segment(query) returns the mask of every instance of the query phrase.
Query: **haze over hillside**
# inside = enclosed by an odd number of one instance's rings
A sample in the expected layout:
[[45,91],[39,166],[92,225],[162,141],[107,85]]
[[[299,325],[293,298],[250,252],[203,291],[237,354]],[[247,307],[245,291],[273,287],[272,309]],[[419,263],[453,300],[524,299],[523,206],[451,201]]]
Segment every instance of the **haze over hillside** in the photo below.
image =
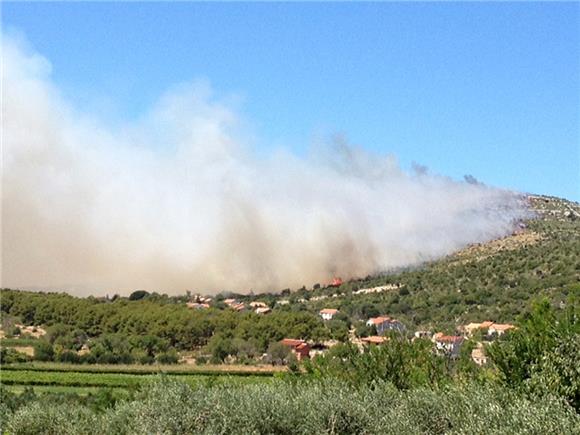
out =
[[284,149],[259,157],[243,133],[245,123],[231,107],[215,98],[208,86],[184,85],[167,92],[143,118],[129,125],[111,126],[71,106],[51,80],[49,60],[5,36],[2,43],[4,76],[3,121],[4,146],[2,252],[2,287],[60,288],[79,294],[127,293],[137,288],[175,293],[188,289],[209,290],[263,291],[327,281],[335,275],[348,279],[441,257],[469,244],[496,239],[512,232],[514,221],[530,216],[520,194],[481,184],[468,176],[464,182],[433,174],[418,166],[411,172],[403,171],[393,156],[373,155],[340,139],[312,151],[307,157],[299,157]]

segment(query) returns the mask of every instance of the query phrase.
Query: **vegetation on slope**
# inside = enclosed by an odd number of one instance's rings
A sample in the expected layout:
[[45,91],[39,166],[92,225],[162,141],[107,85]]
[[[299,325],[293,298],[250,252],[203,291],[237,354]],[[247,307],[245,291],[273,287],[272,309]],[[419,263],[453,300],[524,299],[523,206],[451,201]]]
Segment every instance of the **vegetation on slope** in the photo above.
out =
[[[529,200],[537,217],[527,222],[522,233],[489,243],[472,247],[443,259],[429,263],[419,268],[346,283],[338,289],[331,288],[299,292],[291,296],[290,301],[297,301],[302,298],[312,301],[318,297],[339,294],[334,298],[330,297],[305,304],[308,308],[315,310],[325,306],[338,308],[353,321],[365,319],[373,315],[386,314],[402,319],[408,326],[424,329],[444,326],[450,333],[459,325],[475,321],[492,320],[498,322],[512,322],[537,296],[545,296],[555,305],[562,303],[570,295],[580,292],[580,205],[555,198],[543,197],[534,197]],[[387,284],[396,284],[393,290],[377,293],[358,295],[352,293],[360,289],[382,286]]]

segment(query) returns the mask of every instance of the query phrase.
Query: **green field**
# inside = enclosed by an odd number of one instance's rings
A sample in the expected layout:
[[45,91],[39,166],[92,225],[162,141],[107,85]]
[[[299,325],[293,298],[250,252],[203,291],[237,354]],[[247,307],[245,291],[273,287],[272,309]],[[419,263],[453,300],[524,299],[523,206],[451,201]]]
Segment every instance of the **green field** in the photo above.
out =
[[1,339],[0,340],[0,346],[9,347],[21,347],[34,346],[37,342],[38,344],[38,339],[32,339],[28,338],[24,339],[20,338],[3,338]]
[[279,366],[239,366],[217,365],[205,365],[201,366],[191,365],[173,365],[107,364],[68,364],[48,362],[30,362],[26,363],[21,363],[7,364],[2,366],[2,371],[17,371],[24,370],[29,371],[52,372],[108,373],[135,374],[143,375],[146,374],[156,374],[165,373],[177,375],[196,375],[221,376],[225,375],[232,376],[271,377],[277,373],[285,371],[287,367]]
[[269,372],[235,370],[231,371],[194,368],[190,366],[143,366],[137,365],[115,366],[111,365],[97,366],[34,363],[26,364],[4,365],[0,373],[0,383],[16,393],[22,392],[26,386],[33,386],[36,392],[76,393],[82,395],[97,391],[102,388],[125,389],[135,389],[162,377],[178,379],[192,386],[197,385],[209,386],[223,384],[238,385],[270,382],[274,377],[274,372]]
[[[40,394],[46,393],[67,394],[75,394],[81,396],[85,396],[91,394],[95,394],[102,390],[102,387],[85,387],[57,386],[52,385],[48,386],[45,385],[41,386],[8,385],[7,385],[4,387],[12,393],[20,394],[24,392],[26,388],[32,388],[35,393]],[[120,397],[125,397],[127,394],[125,389],[121,388],[111,388],[115,393],[119,393]]]

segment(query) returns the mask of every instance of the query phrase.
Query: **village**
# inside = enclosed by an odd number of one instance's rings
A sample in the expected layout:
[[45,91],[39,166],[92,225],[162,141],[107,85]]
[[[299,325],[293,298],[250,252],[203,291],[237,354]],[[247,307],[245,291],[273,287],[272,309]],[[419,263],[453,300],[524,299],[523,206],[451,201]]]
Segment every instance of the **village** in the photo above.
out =
[[[475,344],[471,352],[471,360],[480,367],[487,363],[485,347],[507,332],[516,328],[513,324],[505,323],[498,323],[488,320],[481,322],[473,322],[463,325],[459,325],[453,335],[427,330],[409,331],[402,321],[387,315],[381,315],[366,319],[367,334],[357,334],[356,328],[350,327],[348,335],[348,342],[355,345],[362,353],[366,347],[388,345],[389,340],[393,337],[403,337],[413,340],[423,339],[432,341],[433,347],[433,352],[454,359],[459,357],[463,344],[468,340],[472,340]],[[334,339],[319,342],[298,337],[286,337],[279,342],[288,348],[293,356],[299,361],[321,355],[333,347],[344,342]],[[266,315],[272,312],[272,307],[264,301],[243,302],[235,298],[226,298],[222,302],[227,307],[237,312],[252,311],[259,315]],[[209,309],[215,302],[213,297],[196,295],[192,301],[186,303],[187,307],[194,310],[200,310]],[[323,308],[317,312],[323,322],[331,322],[342,314],[338,308]],[[353,294],[363,294],[376,293],[398,289],[401,285],[386,285],[373,288],[356,290]],[[317,301],[341,296],[336,294],[311,297],[309,301]],[[342,280],[335,279],[328,287],[337,287],[342,284]],[[285,299],[276,300],[276,305],[289,305],[289,301]],[[299,299],[298,302],[305,303],[306,299]]]

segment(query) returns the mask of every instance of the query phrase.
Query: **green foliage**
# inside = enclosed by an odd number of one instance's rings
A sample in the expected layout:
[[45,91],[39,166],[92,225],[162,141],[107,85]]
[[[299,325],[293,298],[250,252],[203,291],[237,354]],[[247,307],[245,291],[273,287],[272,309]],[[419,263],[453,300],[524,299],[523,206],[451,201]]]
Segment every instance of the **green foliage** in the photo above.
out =
[[223,336],[219,334],[212,337],[205,349],[211,354],[211,362],[215,364],[223,363],[228,356],[237,354],[237,350],[234,345],[232,339]]
[[326,354],[318,357],[305,365],[307,372],[319,378],[331,377],[340,379],[354,385],[370,385],[379,380],[390,382],[399,389],[408,389],[423,386],[435,386],[445,382],[448,376],[445,365],[445,359],[433,353],[431,342],[424,340],[407,341],[406,339],[393,337],[385,345],[368,347],[362,354],[356,346],[348,344],[335,346]]
[[357,337],[365,337],[373,335],[377,335],[376,327],[373,325],[369,326],[364,322],[359,322],[355,329],[355,333]]
[[156,359],[157,363],[162,364],[175,364],[178,362],[179,358],[177,352],[173,349],[169,350],[171,351],[164,352],[157,354]]
[[508,333],[503,337],[495,341],[487,350],[488,355],[500,373],[501,380],[511,387],[519,387],[530,378],[534,367],[551,352],[555,350],[561,341],[580,334],[580,307],[577,303],[575,298],[571,297],[565,309],[555,309],[546,299],[536,302],[528,313],[524,314],[518,323],[519,329]]
[[21,330],[20,328],[16,326],[13,326],[9,328],[6,333],[7,337],[11,337],[18,336],[21,334]]
[[26,362],[31,358],[26,355],[15,350],[15,349],[7,347],[0,347],[0,365],[1,365]]
[[247,385],[233,389],[216,386],[198,386],[194,388],[172,380],[162,380],[148,386],[135,399],[107,404],[98,410],[91,406],[62,404],[33,400],[8,412],[4,420],[5,431],[12,434],[46,433],[53,434],[131,434],[154,433],[188,434],[207,433],[302,434],[425,433],[432,434],[455,433],[517,434],[534,433],[579,433],[580,419],[570,408],[555,400],[531,401],[504,389],[468,385],[431,391],[422,389],[399,391],[388,384],[379,382],[371,386],[354,387],[339,381],[296,383],[281,381],[263,385]]
[[577,412],[580,412],[580,365],[577,358],[580,354],[580,334],[576,334],[558,339],[555,347],[546,352],[537,363],[532,367],[532,371],[528,386],[532,392],[538,393],[542,396],[553,395],[564,398],[569,404],[575,408]]
[[[330,337],[331,330],[327,328],[317,314],[303,311],[287,311],[277,310],[265,316],[251,312],[237,313],[229,309],[189,310],[184,303],[171,299],[151,296],[135,301],[120,298],[114,301],[91,298],[77,298],[63,294],[44,294],[3,289],[1,295],[3,312],[8,315],[22,317],[30,324],[47,325],[51,342],[60,350],[78,350],[84,344],[89,344],[92,356],[87,362],[114,363],[125,363],[137,360],[152,360],[156,354],[166,352],[171,348],[178,350],[189,350],[206,345],[215,334],[233,340],[233,348],[244,342],[249,344],[241,344],[245,357],[249,354],[258,355],[266,351],[269,344],[287,337],[307,339],[325,339]],[[138,352],[132,357],[133,349],[143,351],[149,358]]]
[[[117,388],[135,388],[158,378],[160,374],[141,373],[89,372],[55,371],[11,370],[2,370],[2,385],[37,386],[100,387]],[[223,372],[220,381],[232,385],[238,383],[269,382],[273,375],[263,376],[247,372],[245,376],[236,376]],[[178,378],[189,384],[199,384],[210,378],[220,377],[214,372],[186,373],[180,374],[176,372],[161,375],[171,378]]]
[[54,354],[54,350],[52,345],[50,342],[43,340],[38,340],[34,345],[34,358],[39,361],[49,361],[53,360]]
[[274,364],[283,364],[286,360],[290,354],[290,350],[289,347],[278,342],[275,342],[270,345],[267,353],[271,363]]
[[129,297],[130,302],[131,301],[135,301],[143,299],[149,296],[149,294],[147,291],[143,290],[138,290],[133,292],[132,292]]
[[0,339],[0,344],[1,346],[10,347],[22,347],[33,346],[37,343],[38,339],[32,338],[2,338],[4,339]]
[[211,367],[213,368],[199,368],[194,365],[118,365],[114,364],[108,365],[93,365],[81,364],[77,365],[56,363],[33,362],[27,363],[6,365],[2,367],[3,372],[12,371],[48,372],[71,373],[112,373],[140,375],[141,374],[157,374],[164,373],[182,375],[205,375],[226,374],[229,376],[249,376],[253,377],[258,376],[268,377],[273,375],[274,371],[269,370],[251,371],[238,369]]

